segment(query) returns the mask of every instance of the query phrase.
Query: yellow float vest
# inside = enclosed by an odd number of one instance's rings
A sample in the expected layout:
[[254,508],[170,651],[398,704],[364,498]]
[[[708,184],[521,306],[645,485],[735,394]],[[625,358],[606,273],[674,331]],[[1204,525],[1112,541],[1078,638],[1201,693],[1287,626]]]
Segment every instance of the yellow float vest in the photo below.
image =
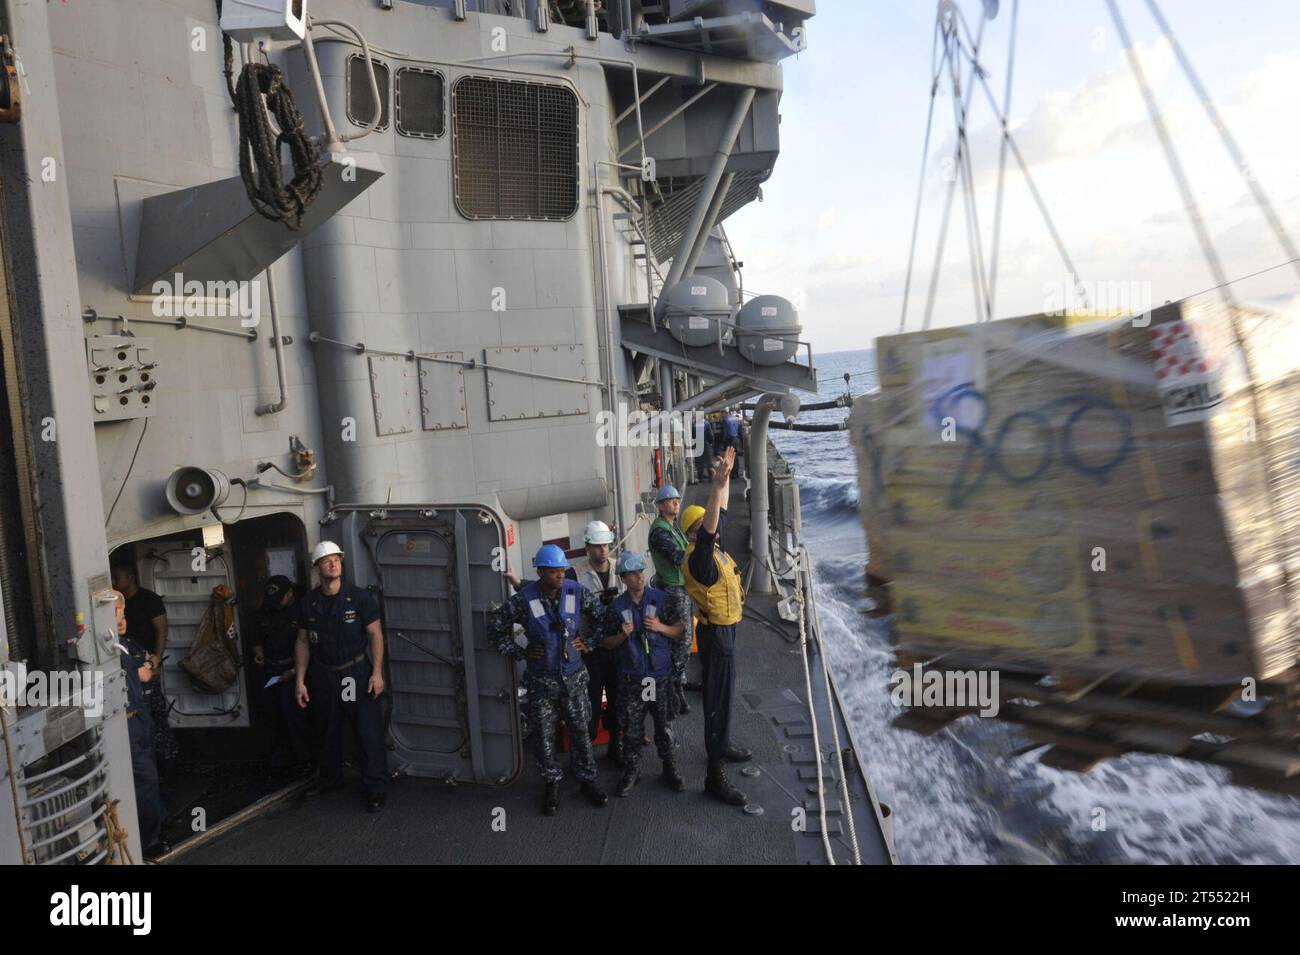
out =
[[725,552],[715,549],[712,557],[718,569],[718,579],[712,586],[706,586],[695,579],[690,570],[690,557],[696,546],[692,542],[687,550],[686,560],[682,564],[687,592],[695,604],[698,612],[705,622],[716,625],[733,625],[739,623],[743,614],[743,600],[739,570],[733,559]]

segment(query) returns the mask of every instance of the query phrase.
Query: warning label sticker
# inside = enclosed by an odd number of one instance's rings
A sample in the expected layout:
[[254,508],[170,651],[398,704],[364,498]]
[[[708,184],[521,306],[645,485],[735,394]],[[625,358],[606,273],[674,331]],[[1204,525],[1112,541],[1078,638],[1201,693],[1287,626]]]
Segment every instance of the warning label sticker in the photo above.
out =
[[1184,320],[1160,324],[1150,329],[1153,365],[1162,402],[1167,426],[1205,420],[1213,415],[1224,399],[1219,343],[1211,340],[1204,328]]

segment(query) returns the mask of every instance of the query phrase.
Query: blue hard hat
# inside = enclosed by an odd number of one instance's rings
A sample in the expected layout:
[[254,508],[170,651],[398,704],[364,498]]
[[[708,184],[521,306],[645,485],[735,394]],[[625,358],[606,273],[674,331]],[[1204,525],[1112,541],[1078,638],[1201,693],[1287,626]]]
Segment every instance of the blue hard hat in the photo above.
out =
[[666,484],[660,488],[655,498],[656,503],[675,498],[680,499],[681,495],[675,487],[670,484]]
[[533,561],[534,566],[538,568],[568,568],[570,565],[562,548],[554,544],[544,544],[537,552]]
[[620,575],[631,572],[640,571],[644,571],[647,565],[644,559],[639,553],[632,551],[625,551],[619,556],[616,567],[616,572]]

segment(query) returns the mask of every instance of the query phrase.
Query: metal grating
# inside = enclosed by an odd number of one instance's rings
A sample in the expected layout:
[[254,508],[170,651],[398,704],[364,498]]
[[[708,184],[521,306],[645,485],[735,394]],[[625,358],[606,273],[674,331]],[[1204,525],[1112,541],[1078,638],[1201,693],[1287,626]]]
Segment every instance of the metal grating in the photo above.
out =
[[[370,91],[369,76],[362,55],[354,54],[347,59],[346,108],[347,118],[356,126],[367,127],[374,117],[374,107]],[[374,58],[375,76],[382,106],[380,122],[376,128],[380,130],[388,129],[389,121],[389,67]]]
[[[652,196],[650,201],[648,229],[651,248],[657,260],[662,261],[672,258],[677,252],[701,191],[704,177],[700,176],[662,178],[659,183],[659,196]],[[737,172],[717,218],[719,223],[757,197],[760,187],[770,174],[771,169],[758,171]]]
[[471,219],[567,220],[577,211],[579,175],[577,98],[566,86],[473,76],[457,80],[452,89],[453,126],[453,172],[456,206],[464,217]]
[[23,768],[19,781],[22,793],[21,807],[28,852],[32,862],[42,865],[65,864],[96,864],[108,855],[104,817],[107,807],[108,773],[104,758],[102,730],[98,727],[86,731],[46,756]]
[[443,75],[434,70],[410,67],[397,70],[394,96],[397,132],[405,136],[423,138],[439,138],[445,133],[444,82]]

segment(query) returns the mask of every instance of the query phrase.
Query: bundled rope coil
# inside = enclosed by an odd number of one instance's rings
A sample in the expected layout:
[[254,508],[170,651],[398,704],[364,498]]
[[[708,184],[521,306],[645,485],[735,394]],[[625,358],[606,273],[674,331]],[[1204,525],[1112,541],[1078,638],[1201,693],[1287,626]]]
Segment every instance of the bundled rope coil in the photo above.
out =
[[[304,212],[319,192],[323,181],[318,147],[305,132],[301,115],[279,66],[271,63],[246,62],[235,81],[233,67],[233,40],[223,33],[225,72],[228,91],[238,116],[240,173],[253,207],[266,218],[283,222],[291,230],[299,230]],[[281,148],[288,145],[294,176],[285,184],[281,160]],[[280,132],[274,133],[267,115],[268,111],[274,116]]]
[[120,801],[115,799],[109,802],[104,818],[108,844],[108,851],[105,864],[114,865],[134,865],[134,859],[129,848],[129,835],[118,819],[117,808]]

